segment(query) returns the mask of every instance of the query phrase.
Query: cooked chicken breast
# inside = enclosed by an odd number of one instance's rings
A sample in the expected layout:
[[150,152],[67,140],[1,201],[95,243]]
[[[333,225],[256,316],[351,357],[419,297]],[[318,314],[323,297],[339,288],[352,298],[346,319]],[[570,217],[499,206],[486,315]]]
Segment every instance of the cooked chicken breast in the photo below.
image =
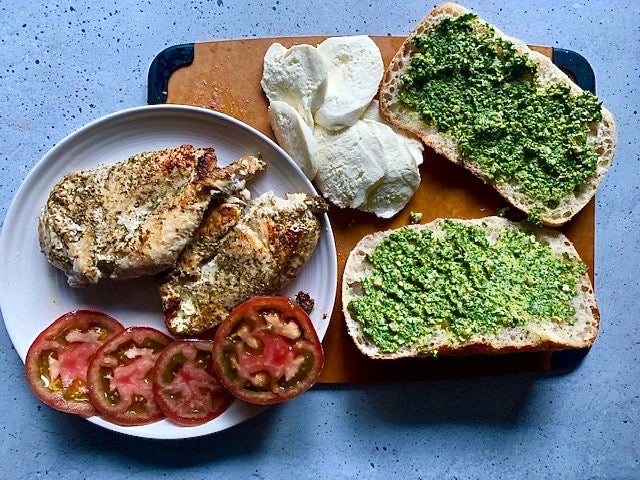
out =
[[231,200],[208,212],[194,239],[181,254],[176,265],[159,288],[167,327],[175,335],[193,335],[214,327],[226,317],[233,307],[254,296],[277,293],[282,287],[295,278],[314,250],[321,232],[320,214],[326,211],[328,205],[322,199],[301,193],[288,194],[285,199],[268,192],[244,205],[235,200]]
[[266,166],[262,160],[253,156],[244,157],[224,168],[218,167],[214,148],[195,148],[189,144],[175,148],[138,154],[123,162],[72,173],[66,176],[52,189],[38,221],[38,228],[41,250],[52,264],[66,273],[69,285],[76,287],[97,283],[102,278],[121,280],[157,273],[173,266],[180,253],[193,235],[213,198],[223,198],[243,188],[246,180]]

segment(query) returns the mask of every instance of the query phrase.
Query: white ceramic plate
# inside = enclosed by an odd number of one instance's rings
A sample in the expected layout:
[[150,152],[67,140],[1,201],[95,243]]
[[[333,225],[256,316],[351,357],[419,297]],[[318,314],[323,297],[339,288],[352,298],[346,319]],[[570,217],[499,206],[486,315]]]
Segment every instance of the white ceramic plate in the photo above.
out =
[[[261,153],[268,166],[266,171],[248,183],[253,197],[270,190],[283,197],[287,192],[317,193],[312,185],[284,151],[268,138],[252,128],[228,116],[201,108],[172,105],[160,105],[129,109],[103,117],[83,127],[64,139],[47,153],[31,171],[19,189],[7,214],[0,237],[0,305],[6,328],[15,348],[23,361],[31,343],[40,332],[61,314],[75,309],[86,308],[103,311],[120,320],[125,326],[146,325],[165,331],[159,298],[150,279],[139,279],[123,282],[106,282],[94,287],[75,289],[67,286],[65,274],[50,265],[40,251],[37,235],[37,218],[53,186],[69,172],[124,160],[133,154],[191,143],[196,146],[214,146],[220,166],[228,164],[245,154]],[[324,230],[314,254],[296,280],[282,293],[291,296],[301,290],[309,292],[316,302],[311,317],[320,337],[324,337],[335,300],[337,281],[336,251],[330,224],[325,214]],[[265,408],[236,401],[224,414],[205,425],[193,427],[179,427],[165,420],[150,425],[135,427],[123,427],[108,422],[99,417],[93,417],[88,420],[109,429],[140,437],[164,439],[188,438],[208,434],[228,428],[246,420],[261,412]]]

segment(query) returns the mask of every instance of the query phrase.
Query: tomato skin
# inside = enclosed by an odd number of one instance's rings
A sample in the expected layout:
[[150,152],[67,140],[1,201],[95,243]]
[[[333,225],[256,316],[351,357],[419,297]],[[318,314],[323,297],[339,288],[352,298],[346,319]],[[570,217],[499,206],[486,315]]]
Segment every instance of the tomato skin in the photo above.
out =
[[151,327],[129,327],[110,339],[97,351],[90,364],[87,373],[90,399],[97,411],[108,420],[116,424],[128,426],[149,424],[162,419],[164,415],[153,396],[151,374],[157,358],[163,349],[173,341],[171,337]]
[[236,397],[247,402],[266,405],[284,402],[301,394],[315,383],[323,367],[324,356],[321,343],[309,316],[301,307],[285,297],[264,296],[253,298],[237,306],[219,326],[216,332],[213,349],[214,369],[224,386]]
[[186,339],[175,341],[166,347],[159,355],[153,370],[153,390],[157,403],[170,421],[182,426],[194,426],[203,424],[221,415],[234,401],[235,397],[224,388],[212,369],[212,358],[213,342],[208,340],[190,340]]
[[105,313],[87,310],[75,310],[62,315],[38,335],[28,350],[25,362],[25,373],[29,386],[37,397],[47,405],[57,410],[87,417],[97,414],[89,398],[87,382],[87,370],[90,361],[101,346],[109,339],[125,329],[119,322]]

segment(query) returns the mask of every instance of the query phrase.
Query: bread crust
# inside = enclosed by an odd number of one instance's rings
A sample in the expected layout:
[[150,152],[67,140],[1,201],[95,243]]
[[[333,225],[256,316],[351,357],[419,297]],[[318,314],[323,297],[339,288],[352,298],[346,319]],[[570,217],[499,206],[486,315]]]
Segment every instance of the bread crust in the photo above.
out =
[[[372,252],[381,241],[396,230],[387,230],[373,233],[362,238],[349,255],[345,267],[342,282],[342,298],[343,312],[348,332],[361,352],[368,357],[378,359],[389,359],[433,355],[435,351],[439,355],[495,354],[523,351],[543,351],[584,348],[592,346],[598,333],[600,314],[588,273],[584,274],[576,286],[577,295],[572,304],[576,311],[572,325],[558,323],[551,320],[517,327],[505,327],[496,335],[473,335],[468,341],[452,344],[445,332],[434,338],[427,348],[418,350],[410,346],[402,348],[393,353],[382,352],[364,333],[360,324],[351,314],[348,308],[349,302],[354,298],[362,296],[361,281],[371,273],[372,266],[366,259],[366,255]],[[548,244],[556,254],[566,253],[579,258],[578,253],[570,240],[557,230],[532,225],[528,223],[519,223],[510,221],[501,217],[493,216],[478,219],[464,220],[454,220],[465,225],[483,225],[490,239],[506,228],[525,228],[533,233],[538,241]],[[407,226],[406,228],[437,231],[444,219],[437,219],[429,223]]]
[[[407,37],[391,61],[385,72],[380,90],[380,109],[386,120],[398,127],[413,133],[436,152],[454,163],[459,164],[491,186],[512,205],[527,214],[540,208],[535,200],[520,192],[511,184],[497,184],[484,173],[478,163],[467,160],[463,163],[456,142],[451,136],[423,123],[416,112],[404,108],[399,102],[401,77],[406,72],[410,58],[414,51],[411,42],[412,37],[426,32],[446,17],[458,17],[471,12],[455,3],[445,3],[435,8],[425,17]],[[555,208],[543,207],[539,215],[540,221],[546,226],[559,226],[567,222],[591,200],[612,163],[617,139],[617,129],[613,114],[602,106],[602,121],[592,124],[588,142],[594,146],[599,155],[596,172],[579,191],[564,197]],[[562,83],[570,86],[571,94],[577,95],[584,91],[577,85],[547,57],[531,49],[521,41],[505,34],[491,24],[497,35],[513,43],[519,53],[527,55],[537,64],[537,72],[544,84],[555,84]]]

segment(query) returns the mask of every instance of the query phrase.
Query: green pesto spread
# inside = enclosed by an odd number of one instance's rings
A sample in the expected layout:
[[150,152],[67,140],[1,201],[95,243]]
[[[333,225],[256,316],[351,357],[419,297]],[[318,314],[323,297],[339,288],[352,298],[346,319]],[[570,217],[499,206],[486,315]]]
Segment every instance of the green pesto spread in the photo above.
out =
[[557,207],[559,200],[566,195],[579,190],[595,172],[598,154],[587,141],[590,123],[602,120],[601,103],[590,91],[571,96],[569,85],[542,85],[536,73],[536,65],[524,55],[517,53],[513,44],[496,36],[495,30],[470,13],[454,19],[446,18],[425,33],[411,38],[416,52],[412,56],[406,73],[401,80],[400,103],[418,112],[422,120],[453,137],[458,144],[463,162],[476,161],[486,176],[497,183],[515,183],[521,192],[534,199],[539,206],[538,210]]
[[532,233],[517,229],[503,229],[495,241],[489,241],[480,225],[471,226],[446,219],[438,233],[404,227],[386,237],[366,259],[372,266],[371,274],[362,280],[363,295],[350,301],[347,308],[361,325],[365,334],[384,352],[394,352],[403,347],[426,349],[434,334],[445,332],[453,345],[476,335],[493,334],[505,327],[512,327],[550,319],[570,323],[575,311],[570,302],[576,296],[579,277],[587,271],[585,265],[575,256],[554,254],[549,246],[538,242]]

